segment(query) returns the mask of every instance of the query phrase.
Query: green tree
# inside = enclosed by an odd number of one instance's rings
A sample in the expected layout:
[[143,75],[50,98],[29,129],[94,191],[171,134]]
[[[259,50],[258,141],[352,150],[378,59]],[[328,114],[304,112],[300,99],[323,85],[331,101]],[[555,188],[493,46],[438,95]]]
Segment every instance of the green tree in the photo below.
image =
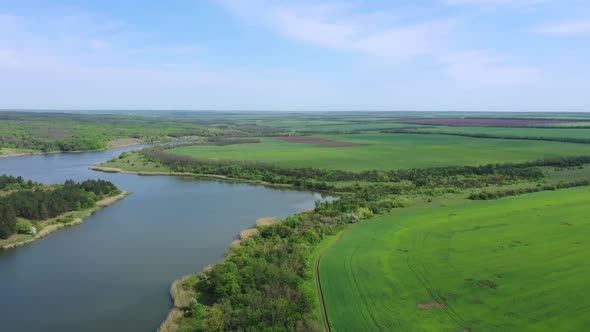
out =
[[225,327],[225,323],[224,312],[219,304],[216,304],[206,311],[205,318],[203,329],[206,332],[219,332],[224,331]]
[[16,213],[13,208],[13,207],[8,204],[4,202],[0,202],[0,238],[7,238],[11,235],[15,233],[16,229]]

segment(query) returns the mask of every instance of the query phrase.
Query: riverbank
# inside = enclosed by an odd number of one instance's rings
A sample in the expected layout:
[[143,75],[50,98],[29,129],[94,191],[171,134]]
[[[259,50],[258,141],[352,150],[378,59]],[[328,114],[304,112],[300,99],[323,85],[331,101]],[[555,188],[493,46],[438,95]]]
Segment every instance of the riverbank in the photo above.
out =
[[158,329],[157,332],[176,332],[179,327],[177,322],[183,315],[183,310],[188,308],[192,304],[193,300],[197,295],[193,288],[197,275],[186,275],[174,281],[171,286],[169,292],[173,303],[173,307]]
[[[184,316],[184,312],[190,309],[198,295],[195,291],[194,288],[200,275],[205,272],[224,261],[223,260],[215,264],[208,265],[201,273],[183,276],[172,283],[169,293],[173,304],[172,308],[158,329],[157,332],[176,332],[181,328],[180,319]],[[240,241],[258,234],[260,228],[271,226],[281,221],[275,217],[264,217],[256,220],[254,227],[243,230],[236,236],[240,237],[229,245],[228,252],[234,250],[240,246]],[[344,231],[340,231],[335,237],[340,237]],[[318,257],[314,250],[314,263]],[[331,242],[332,235],[324,242]],[[307,213],[310,211],[301,211],[296,214]],[[317,283],[316,278],[309,281]],[[318,323],[322,321],[318,318]]]
[[96,152],[105,151],[110,149],[119,148],[123,148],[138,145],[145,144],[145,142],[139,139],[119,139],[107,142],[107,146],[103,149],[87,150],[65,151],[54,151],[44,152],[39,150],[21,149],[0,148],[0,158],[4,158],[24,156],[51,154],[62,153],[75,153]]
[[[104,198],[96,202],[95,207],[89,209],[78,211],[73,211],[67,212],[54,218],[41,221],[41,225],[43,225],[43,229],[34,236],[28,235],[16,234],[5,240],[0,240],[0,250],[5,250],[14,248],[28,244],[45,237],[54,232],[66,227],[70,227],[84,223],[84,219],[91,215],[99,209],[111,205],[127,196],[130,193],[124,191],[119,194],[114,196]],[[66,217],[70,217],[75,216],[72,221],[65,223],[57,223],[51,224],[51,222]]]
[[[188,172],[162,171],[129,171],[116,167],[102,166],[103,162],[88,168],[91,170],[108,173],[116,173],[145,176],[160,176],[164,175],[169,176],[189,176],[199,178],[219,180],[229,182],[245,183],[249,184],[265,186],[265,187],[274,188],[294,190],[299,190],[291,185],[285,184],[275,184],[263,181],[258,181],[236,178],[229,177],[221,175],[209,174],[200,174]],[[316,192],[323,192],[319,190],[313,190]],[[301,190],[305,192],[310,190]]]

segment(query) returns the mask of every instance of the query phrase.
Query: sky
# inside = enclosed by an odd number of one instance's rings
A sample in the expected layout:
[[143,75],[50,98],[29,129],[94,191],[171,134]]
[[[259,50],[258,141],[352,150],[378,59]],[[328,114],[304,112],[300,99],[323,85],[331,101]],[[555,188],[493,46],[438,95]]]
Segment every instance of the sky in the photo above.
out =
[[0,5],[0,108],[7,109],[178,110],[236,110],[341,111],[356,110],[559,111],[590,111],[590,1],[586,0],[303,0],[170,0],[166,1],[112,0],[1,0]]

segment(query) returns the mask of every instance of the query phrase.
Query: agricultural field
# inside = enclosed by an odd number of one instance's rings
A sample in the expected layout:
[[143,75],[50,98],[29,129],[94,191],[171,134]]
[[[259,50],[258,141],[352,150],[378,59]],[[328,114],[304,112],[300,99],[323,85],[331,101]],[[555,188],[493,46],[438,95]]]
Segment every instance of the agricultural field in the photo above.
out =
[[401,120],[400,123],[422,124],[427,125],[437,125],[460,126],[479,126],[502,127],[517,127],[548,126],[566,124],[573,122],[578,122],[578,120],[560,119],[547,119],[525,118],[512,118],[492,117],[488,118],[480,117],[472,117],[466,118],[460,117],[462,118],[440,118],[418,119]]
[[549,138],[553,139],[564,138],[585,139],[590,140],[590,128],[519,128],[497,127],[465,127],[443,126],[425,126],[423,127],[415,127],[415,129],[418,133],[422,132],[445,133],[474,135],[479,134],[498,136],[522,137],[537,138]]
[[309,167],[357,171],[377,169],[399,169],[433,167],[455,165],[478,165],[496,163],[526,161],[549,157],[583,155],[588,154],[588,146],[580,144],[523,140],[512,140],[508,143],[504,140],[441,135],[420,135],[371,133],[355,135],[322,135],[316,137],[325,140],[348,143],[349,146],[331,146],[324,141],[316,144],[312,142],[304,143],[291,142],[277,138],[262,138],[260,143],[240,144],[221,146],[211,146],[201,145],[175,148],[167,151],[178,154],[191,156],[200,159],[225,160],[244,160],[268,163],[286,167]]
[[347,233],[321,260],[320,273],[329,320],[335,331],[401,330],[426,331],[578,331],[590,326],[590,300],[586,295],[590,290],[587,280],[590,225],[587,216],[590,212],[590,187],[539,193],[484,202],[467,202],[463,200],[444,201],[433,206],[407,209],[360,224]]

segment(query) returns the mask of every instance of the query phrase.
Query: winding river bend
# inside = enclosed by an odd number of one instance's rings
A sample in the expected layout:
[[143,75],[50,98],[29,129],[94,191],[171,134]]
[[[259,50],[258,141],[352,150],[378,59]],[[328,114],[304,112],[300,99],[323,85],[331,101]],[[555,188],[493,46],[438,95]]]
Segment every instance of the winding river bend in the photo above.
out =
[[128,175],[93,172],[87,167],[117,156],[122,152],[139,148],[134,147],[87,153],[42,155],[0,158],[0,173],[18,176],[46,183],[62,183],[67,179],[82,180],[90,178],[102,178],[113,182],[120,188],[132,193],[123,200],[98,211],[79,226],[64,229],[26,246],[0,252],[0,329],[6,331],[155,331],[171,307],[168,291],[171,282],[182,275],[199,272],[207,265],[219,261],[230,243],[239,231],[252,225],[257,218],[268,216],[284,217],[313,207],[315,200],[320,199],[319,194],[273,189],[252,185],[198,180],[186,177]]

